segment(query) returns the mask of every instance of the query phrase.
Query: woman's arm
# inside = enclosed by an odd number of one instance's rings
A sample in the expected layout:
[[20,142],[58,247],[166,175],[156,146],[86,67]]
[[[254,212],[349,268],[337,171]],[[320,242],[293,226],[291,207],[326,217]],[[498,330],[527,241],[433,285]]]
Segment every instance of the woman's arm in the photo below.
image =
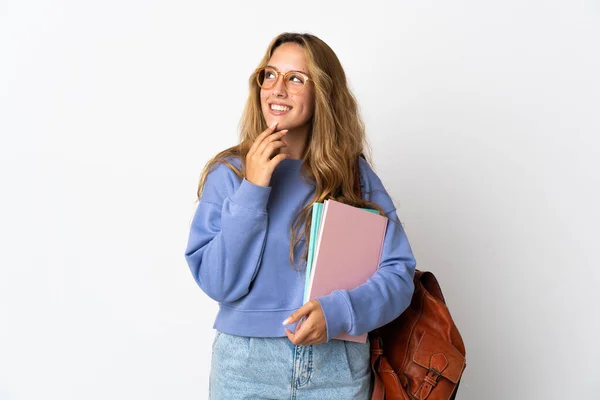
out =
[[192,223],[185,256],[196,282],[210,297],[219,302],[232,302],[246,295],[259,267],[265,244],[267,225],[267,204],[270,192],[269,184],[274,170],[281,161],[290,156],[286,153],[273,154],[279,149],[287,145],[282,139],[288,130],[275,131],[278,124],[274,123],[260,134],[254,141],[246,156],[246,177],[239,183],[240,179],[230,168],[223,164],[218,165],[208,174],[202,195]]
[[346,332],[352,335],[360,335],[382,326],[398,317],[410,304],[414,290],[413,278],[416,264],[412,251],[404,230],[399,220],[393,203],[379,179],[365,161],[361,160],[361,175],[363,183],[363,197],[381,206],[386,213],[388,222],[379,269],[366,283],[352,290],[336,290],[329,295],[317,299],[321,305],[325,317],[327,328],[327,341],[342,332]]
[[207,295],[219,302],[232,302],[246,295],[259,267],[266,237],[267,225],[267,212],[266,207],[270,192],[270,187],[258,186],[244,179],[238,187],[239,179],[227,165],[219,164],[207,177],[205,187],[192,222],[185,256],[191,271],[197,283]]

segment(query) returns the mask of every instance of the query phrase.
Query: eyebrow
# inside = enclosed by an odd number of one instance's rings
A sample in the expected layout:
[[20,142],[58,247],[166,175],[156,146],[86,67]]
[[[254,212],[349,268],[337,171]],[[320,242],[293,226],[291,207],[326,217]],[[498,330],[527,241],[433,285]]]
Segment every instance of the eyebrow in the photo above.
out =
[[[297,72],[302,73],[306,75],[308,75],[308,73],[304,71],[298,70],[291,70],[287,72]],[[266,65],[266,67],[269,67],[274,69],[278,71],[280,70],[276,67],[271,65]]]

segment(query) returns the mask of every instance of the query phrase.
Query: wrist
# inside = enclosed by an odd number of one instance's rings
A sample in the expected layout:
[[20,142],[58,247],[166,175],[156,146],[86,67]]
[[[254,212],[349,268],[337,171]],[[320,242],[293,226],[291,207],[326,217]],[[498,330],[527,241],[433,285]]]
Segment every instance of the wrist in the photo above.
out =
[[254,185],[264,187],[269,187],[270,182],[268,181],[255,179],[251,177],[246,177],[245,179]]

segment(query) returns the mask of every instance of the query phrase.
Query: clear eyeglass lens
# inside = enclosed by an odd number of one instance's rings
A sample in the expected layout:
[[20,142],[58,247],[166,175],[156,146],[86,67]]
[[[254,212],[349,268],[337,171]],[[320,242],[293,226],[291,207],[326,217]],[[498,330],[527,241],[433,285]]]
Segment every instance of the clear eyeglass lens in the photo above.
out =
[[300,91],[303,87],[305,83],[305,79],[302,75],[294,73],[290,73],[286,75],[286,81],[285,79],[286,88],[291,92],[296,92]]
[[[283,76],[285,86],[287,90],[291,93],[295,93],[301,91],[304,86],[305,82],[305,76],[292,72],[290,72]],[[265,89],[269,89],[273,87],[276,83],[279,75],[277,71],[273,69],[269,68],[265,68],[260,70],[257,77],[258,82],[261,87]]]

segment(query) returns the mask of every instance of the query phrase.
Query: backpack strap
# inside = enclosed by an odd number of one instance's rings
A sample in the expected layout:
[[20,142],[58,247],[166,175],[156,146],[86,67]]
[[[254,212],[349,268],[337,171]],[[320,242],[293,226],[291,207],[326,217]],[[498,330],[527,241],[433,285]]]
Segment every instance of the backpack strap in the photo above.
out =
[[379,377],[378,371],[380,358],[383,356],[383,349],[381,337],[378,335],[376,330],[369,334],[370,344],[371,361],[371,365],[373,385],[372,392],[370,400],[385,400],[385,388],[380,376]]
[[[362,198],[361,182],[360,173],[359,159],[358,157],[354,165],[354,192],[358,197]],[[359,155],[364,159],[366,159],[363,153]]]
[[435,276],[431,272],[427,271],[418,271],[418,269],[415,273],[415,278],[419,280],[428,292],[443,303],[446,304],[445,300],[443,295],[439,284]]

